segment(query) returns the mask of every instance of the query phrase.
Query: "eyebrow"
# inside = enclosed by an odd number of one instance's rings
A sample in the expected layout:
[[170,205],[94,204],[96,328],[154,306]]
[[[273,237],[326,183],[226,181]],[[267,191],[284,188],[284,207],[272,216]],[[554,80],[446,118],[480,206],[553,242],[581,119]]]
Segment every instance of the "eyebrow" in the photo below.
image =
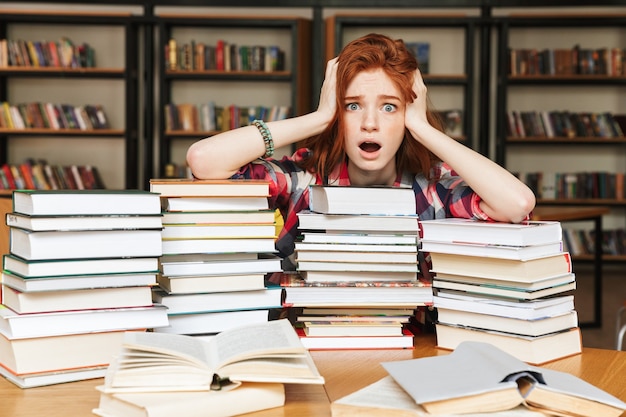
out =
[[[389,100],[394,100],[401,101],[401,100],[398,96],[390,95],[381,95],[376,97],[378,98],[376,99]],[[359,96],[346,96],[344,99],[347,101],[360,100],[363,96],[361,95]]]

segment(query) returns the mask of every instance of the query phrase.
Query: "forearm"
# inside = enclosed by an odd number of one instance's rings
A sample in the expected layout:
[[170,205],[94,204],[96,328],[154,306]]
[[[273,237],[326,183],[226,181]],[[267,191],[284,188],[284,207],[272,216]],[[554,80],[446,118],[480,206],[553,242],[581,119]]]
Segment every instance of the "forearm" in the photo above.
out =
[[491,218],[498,221],[517,222],[521,221],[533,210],[535,203],[535,197],[531,190],[517,178],[501,166],[480,154],[450,138],[429,125],[420,129],[419,134],[411,130],[412,136],[420,138],[420,142],[457,172],[460,176],[481,198],[481,209]]
[[[243,166],[265,154],[265,145],[262,137],[256,126],[251,125],[224,132],[214,136],[203,139],[191,145],[187,152],[187,162],[192,172],[196,178],[211,179],[220,179],[229,178]],[[266,123],[271,133],[275,149],[292,144],[319,133],[326,127],[327,123],[316,111],[302,116]]]

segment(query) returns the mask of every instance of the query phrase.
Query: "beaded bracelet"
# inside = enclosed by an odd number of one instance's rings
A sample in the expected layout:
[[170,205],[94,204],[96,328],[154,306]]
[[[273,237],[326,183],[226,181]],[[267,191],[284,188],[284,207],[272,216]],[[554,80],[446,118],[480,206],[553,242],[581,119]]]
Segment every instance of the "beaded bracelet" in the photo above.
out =
[[265,159],[271,157],[274,153],[274,146],[273,139],[271,133],[269,129],[263,120],[259,120],[257,119],[252,122],[253,125],[257,127],[263,139],[265,146],[265,153],[263,156]]

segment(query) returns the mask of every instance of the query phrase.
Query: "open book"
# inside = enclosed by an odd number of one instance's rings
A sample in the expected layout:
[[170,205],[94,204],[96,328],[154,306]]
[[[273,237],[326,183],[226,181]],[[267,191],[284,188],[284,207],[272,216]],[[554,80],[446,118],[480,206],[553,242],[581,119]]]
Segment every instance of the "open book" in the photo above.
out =
[[324,380],[318,371],[308,351],[303,345],[289,321],[284,319],[260,324],[247,325],[227,330],[208,340],[185,335],[144,332],[127,332],[119,355],[112,360],[105,377],[103,391],[110,392],[186,391],[220,389],[223,385],[243,382],[306,383],[323,384]]
[[[382,417],[433,417],[423,407],[416,403],[410,395],[390,376],[387,376],[363,388],[332,402],[331,407],[332,417]],[[544,413],[532,411],[521,405],[509,410],[505,410],[487,414],[491,417],[546,417]],[[462,414],[438,414],[437,417],[485,417],[486,413],[464,413]]]
[[420,405],[429,413],[442,414],[491,412],[512,409],[522,404],[530,409],[557,416],[594,417],[601,416],[605,417],[620,416],[626,408],[626,403],[589,383],[567,373],[529,365],[490,344],[478,342],[463,342],[449,355],[383,363],[382,365],[400,386]]

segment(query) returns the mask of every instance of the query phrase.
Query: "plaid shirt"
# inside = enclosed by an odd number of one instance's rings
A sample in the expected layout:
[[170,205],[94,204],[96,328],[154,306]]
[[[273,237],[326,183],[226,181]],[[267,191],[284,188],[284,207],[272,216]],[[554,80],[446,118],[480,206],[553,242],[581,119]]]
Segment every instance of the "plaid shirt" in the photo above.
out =
[[[324,179],[301,168],[297,163],[307,157],[310,151],[303,148],[296,151],[292,157],[285,156],[281,160],[271,159],[258,159],[242,167],[232,178],[261,179],[270,180],[270,208],[280,210],[284,220],[284,226],[276,242],[276,248],[284,258],[293,254],[295,241],[298,233],[298,223],[297,212],[308,209],[309,201],[308,186],[312,184],[324,184]],[[444,162],[433,166],[430,181],[420,174],[415,176],[404,174],[396,179],[394,186],[410,186],[415,192],[417,214],[420,219],[431,219],[451,217],[468,218],[487,220],[488,216],[479,208],[480,197]],[[335,169],[327,179],[326,184],[346,186],[350,184],[346,162]]]

